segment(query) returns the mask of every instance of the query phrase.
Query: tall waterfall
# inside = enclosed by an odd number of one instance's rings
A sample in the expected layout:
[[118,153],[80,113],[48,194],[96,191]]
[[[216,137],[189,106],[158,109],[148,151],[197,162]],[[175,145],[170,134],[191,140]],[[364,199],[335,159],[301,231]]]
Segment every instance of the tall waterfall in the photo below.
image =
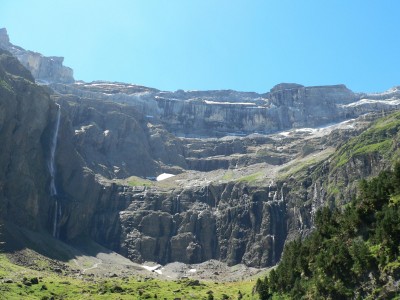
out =
[[59,233],[57,229],[58,219],[61,214],[61,207],[58,202],[57,195],[57,190],[55,182],[55,175],[56,171],[55,164],[55,155],[57,146],[57,142],[59,129],[61,114],[61,109],[59,104],[56,104],[58,108],[57,115],[56,124],[52,140],[50,153],[49,170],[51,178],[50,185],[50,194],[53,199],[54,197],[55,203],[53,223],[53,232],[52,232],[54,237],[58,238]]

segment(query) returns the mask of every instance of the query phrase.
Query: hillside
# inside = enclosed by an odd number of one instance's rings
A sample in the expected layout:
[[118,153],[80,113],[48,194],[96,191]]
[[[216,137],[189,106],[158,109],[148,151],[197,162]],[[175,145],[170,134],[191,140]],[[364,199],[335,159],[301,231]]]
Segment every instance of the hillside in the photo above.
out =
[[[315,220],[315,230],[306,238],[293,241],[286,245],[280,263],[263,281],[259,279],[257,283],[257,289],[260,295],[260,299],[271,299],[277,296],[300,299],[398,299],[398,286],[400,278],[399,246],[400,228],[400,166],[398,162],[392,170],[382,172],[376,177],[368,181],[361,181],[358,197],[350,202],[345,207],[332,210],[328,208],[324,208],[317,212]],[[384,119],[379,125],[386,124]]]

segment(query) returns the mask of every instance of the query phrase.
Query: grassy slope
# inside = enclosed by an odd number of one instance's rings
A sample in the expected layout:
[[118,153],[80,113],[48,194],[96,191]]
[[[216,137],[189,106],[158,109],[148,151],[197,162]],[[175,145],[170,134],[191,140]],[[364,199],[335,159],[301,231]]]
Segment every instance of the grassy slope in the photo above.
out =
[[397,146],[399,136],[400,124],[400,111],[378,120],[367,130],[357,137],[352,139],[338,150],[334,157],[336,164],[336,168],[345,165],[351,158],[371,153],[377,152],[385,158],[389,158],[391,161],[395,161],[399,159],[399,155],[398,151],[395,151]]
[[[400,155],[399,147],[400,135],[400,112],[396,112],[374,122],[371,127],[358,136],[352,139],[339,148],[330,158],[332,168],[332,172],[341,167],[346,165],[351,159],[376,154],[388,163],[394,163],[399,161]],[[311,275],[303,270],[298,274],[294,275],[296,267],[304,262],[308,269],[316,263],[316,258],[324,249],[325,245],[330,245],[331,240],[323,241],[318,242],[320,249],[310,257],[306,257],[306,253],[310,251],[308,248],[299,246],[293,247],[300,250],[301,255],[297,254],[290,258],[282,257],[286,265],[295,262],[287,271],[281,272],[282,267],[278,267],[278,279],[274,279],[274,283],[268,283],[273,286],[277,284],[276,282],[287,281],[287,278],[295,278],[297,281],[292,282],[295,286],[285,288],[281,287],[277,288],[280,292],[277,293],[275,288],[270,288],[270,292],[275,294],[266,295],[263,299],[291,299],[296,295],[296,298],[313,299],[316,295],[310,297],[310,293],[321,290],[321,287],[316,289],[317,286],[328,283],[320,275],[324,273],[322,268],[312,271],[316,274]],[[384,289],[391,283],[386,279],[391,277],[399,280],[400,263],[397,254],[393,257],[389,258],[382,254],[383,249],[385,248],[384,241],[377,237],[373,237],[367,238],[363,236],[363,243],[366,245],[364,254],[375,264],[374,268],[363,266],[365,270],[378,274],[379,279],[375,278],[376,284],[372,279],[369,283],[368,272],[364,273],[362,278],[355,278],[357,273],[357,262],[352,265],[351,271],[356,274],[346,274],[346,277],[356,280],[355,289],[369,299],[376,297],[385,298],[380,293],[387,296],[388,291]],[[385,203],[385,212],[382,212],[380,208],[370,215],[375,220],[364,223],[363,231],[374,233],[376,224],[375,218],[381,220],[383,214],[390,214],[400,202],[400,193],[391,191],[390,201]],[[344,220],[338,224],[344,227],[351,223],[355,229],[361,222],[358,218],[356,222],[349,217],[340,216]],[[397,221],[385,224],[387,227],[383,232],[397,228],[399,220],[397,215],[390,217]],[[361,229],[357,229],[357,234],[348,238],[349,240],[346,245],[351,242],[359,242]],[[334,255],[330,256],[326,254],[326,260],[330,262],[341,259],[337,253],[338,249],[333,247],[336,251]],[[333,241],[338,240],[343,243],[344,230],[340,229],[338,234],[334,236]],[[328,194],[333,194],[343,187],[335,186],[329,186]],[[349,205],[347,209],[356,215],[359,214],[365,218],[361,212],[354,213],[355,209],[351,210]],[[333,290],[340,287],[332,283],[332,285],[326,285]],[[342,261],[339,264],[342,268],[347,262]],[[295,293],[299,291],[305,292],[304,296]],[[364,257],[360,260],[360,264],[365,264]],[[384,188],[379,187],[370,191],[380,190]],[[395,299],[400,299],[400,295],[396,294]],[[386,242],[394,239],[393,235]],[[351,293],[352,288],[346,291]],[[298,169],[293,173],[299,173]],[[318,230],[314,235],[319,234]],[[372,195],[372,192],[366,194]],[[357,283],[361,285],[357,287]],[[352,259],[356,260],[353,256]],[[288,285],[287,283],[282,286]],[[363,286],[364,283],[367,287]],[[317,272],[319,270],[321,274]]]
[[[255,283],[250,281],[242,282],[230,282],[226,283],[202,282],[197,286],[192,286],[193,280],[186,279],[175,281],[165,281],[153,279],[148,279],[132,277],[128,278],[93,278],[88,276],[83,279],[74,278],[70,276],[62,275],[49,271],[37,271],[24,267],[18,266],[12,263],[5,254],[0,254],[0,299],[50,299],[52,296],[55,299],[173,299],[177,298],[186,299],[207,299],[208,295],[207,292],[212,291],[215,299],[223,299],[225,293],[227,299],[238,299],[239,289],[243,295],[243,299],[257,299],[258,297],[252,295],[252,288]],[[26,282],[34,278],[39,278],[39,283],[28,286],[24,284],[24,277]],[[13,283],[4,283],[8,279],[12,279]]]

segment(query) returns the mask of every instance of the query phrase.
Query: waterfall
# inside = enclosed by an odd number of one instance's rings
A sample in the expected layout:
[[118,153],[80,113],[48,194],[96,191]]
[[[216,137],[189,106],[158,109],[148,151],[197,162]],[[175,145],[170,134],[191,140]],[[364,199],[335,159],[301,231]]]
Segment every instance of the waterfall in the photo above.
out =
[[50,185],[50,195],[55,201],[54,215],[53,224],[53,237],[58,238],[59,233],[57,229],[58,220],[61,215],[61,207],[58,202],[57,195],[57,190],[55,182],[55,175],[56,171],[55,164],[55,156],[57,145],[57,141],[59,129],[61,114],[61,109],[59,104],[56,104],[58,108],[57,115],[56,124],[54,132],[51,143],[50,156],[49,166],[49,170],[51,178]]
[[176,197],[175,208],[175,212],[173,213],[180,213],[180,195],[177,195]]
[[275,234],[273,234],[272,236],[271,234],[272,240],[272,264],[275,264],[276,262],[275,246]]
[[314,199],[312,200],[317,201],[318,199],[318,193],[317,186],[317,182],[315,182],[314,185]]

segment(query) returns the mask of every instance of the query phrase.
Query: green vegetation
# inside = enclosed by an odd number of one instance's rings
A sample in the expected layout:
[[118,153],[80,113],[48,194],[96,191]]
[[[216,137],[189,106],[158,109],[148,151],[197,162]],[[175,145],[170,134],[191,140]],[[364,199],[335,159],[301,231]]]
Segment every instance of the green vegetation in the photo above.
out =
[[293,163],[289,163],[289,165],[281,169],[280,172],[279,178],[281,179],[292,176],[293,175],[305,170],[318,164],[323,161],[330,155],[333,153],[334,149],[329,148],[324,151],[319,153],[318,155],[308,156],[294,160]]
[[87,276],[85,275],[82,279],[48,271],[38,271],[16,265],[9,260],[6,254],[0,254],[0,299],[38,299],[42,300],[47,299],[156,299],[235,299],[253,299],[256,297],[252,293],[254,282],[249,281],[243,282],[200,282],[196,280],[189,279],[175,280],[163,280],[139,277],[111,278],[103,278]]
[[226,171],[222,178],[222,180],[224,180],[228,181],[233,179],[234,175],[233,171],[231,170],[227,170],[229,171]]
[[[379,153],[383,158],[390,154],[393,155],[391,149],[394,149],[397,143],[400,127],[400,111],[390,115],[377,121],[367,130],[341,147],[335,157],[336,163],[336,167],[339,167],[347,163],[351,158],[372,153]],[[393,158],[396,159],[398,155],[394,155]]]
[[267,156],[271,155],[271,152],[269,148],[261,148],[263,149],[259,149],[256,153],[256,156],[260,157]]
[[281,169],[281,173],[283,173],[282,177],[287,177],[297,173],[304,169],[305,169],[319,162],[316,158],[310,158],[306,160],[304,159],[299,160],[293,164],[290,165]]
[[153,182],[149,180],[134,176],[132,176],[127,179],[127,183],[131,186],[145,186],[149,187],[154,185],[154,182]]
[[364,180],[360,181],[360,190],[359,197],[347,205],[342,211],[325,208],[318,212],[315,219],[315,230],[305,240],[296,240],[287,244],[280,263],[276,269],[271,271],[264,280],[258,280],[256,287],[261,299],[327,299],[400,299],[395,282],[400,280],[400,164],[396,164],[393,171],[383,171],[379,176],[368,181]]
[[249,184],[256,183],[258,181],[259,181],[265,177],[265,175],[264,173],[260,171],[246,176],[244,176],[238,179],[239,182],[245,182]]
[[12,87],[5,81],[1,79],[0,80],[0,88],[6,89],[8,91],[12,93],[13,93]]

